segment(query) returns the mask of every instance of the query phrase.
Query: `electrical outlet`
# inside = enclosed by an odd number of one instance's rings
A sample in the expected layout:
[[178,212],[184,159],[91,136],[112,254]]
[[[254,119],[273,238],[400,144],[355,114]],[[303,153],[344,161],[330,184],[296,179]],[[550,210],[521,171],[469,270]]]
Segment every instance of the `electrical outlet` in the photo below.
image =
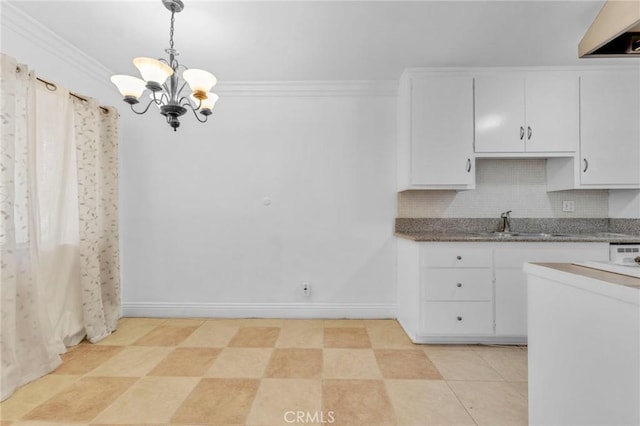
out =
[[572,200],[563,200],[562,203],[562,211],[565,212],[574,212],[575,210],[575,202]]
[[306,281],[303,281],[301,284],[300,288],[302,296],[307,297],[309,297],[311,291],[310,282]]

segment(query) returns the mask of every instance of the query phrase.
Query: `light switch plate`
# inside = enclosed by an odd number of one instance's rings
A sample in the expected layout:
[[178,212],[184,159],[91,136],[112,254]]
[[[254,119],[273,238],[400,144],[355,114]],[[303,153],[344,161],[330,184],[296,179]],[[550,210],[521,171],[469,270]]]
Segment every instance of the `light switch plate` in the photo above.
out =
[[574,212],[575,210],[575,201],[571,200],[563,200],[562,203],[562,211],[565,212]]

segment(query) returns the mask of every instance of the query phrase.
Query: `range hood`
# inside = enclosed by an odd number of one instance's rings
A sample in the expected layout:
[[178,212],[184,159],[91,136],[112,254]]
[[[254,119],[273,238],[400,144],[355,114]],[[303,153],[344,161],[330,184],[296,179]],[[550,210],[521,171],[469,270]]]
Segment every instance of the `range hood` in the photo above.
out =
[[579,57],[640,57],[640,0],[607,0],[603,7],[587,31],[579,44]]

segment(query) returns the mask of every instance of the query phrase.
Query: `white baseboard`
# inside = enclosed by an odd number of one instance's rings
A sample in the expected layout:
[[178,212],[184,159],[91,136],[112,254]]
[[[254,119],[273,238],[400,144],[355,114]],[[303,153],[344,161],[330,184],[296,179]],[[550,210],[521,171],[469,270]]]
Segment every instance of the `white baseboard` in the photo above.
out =
[[413,343],[418,344],[479,344],[527,345],[527,336],[517,335],[432,335],[420,334],[407,327],[402,319],[398,317],[398,322]]
[[461,335],[457,336],[443,335],[419,335],[411,341],[417,344],[474,344],[497,345],[527,345],[527,336],[507,336],[485,335]]
[[396,304],[340,304],[318,303],[191,303],[133,302],[122,304],[122,313],[124,317],[162,317],[183,318],[187,317],[210,318],[330,318],[369,319],[396,318],[397,308]]

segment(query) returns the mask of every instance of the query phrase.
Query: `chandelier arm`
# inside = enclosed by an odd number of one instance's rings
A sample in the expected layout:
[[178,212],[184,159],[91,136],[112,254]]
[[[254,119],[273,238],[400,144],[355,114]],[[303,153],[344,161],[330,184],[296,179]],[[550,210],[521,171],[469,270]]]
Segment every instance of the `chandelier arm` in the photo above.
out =
[[[199,104],[197,109],[193,107],[193,105],[187,99],[187,103],[186,103],[182,106],[186,107],[187,105],[192,111],[197,120],[201,123],[203,123],[207,122],[208,118],[208,116],[205,116],[204,120],[201,120],[198,115],[197,110],[200,109],[201,101]],[[182,101],[182,99],[186,99],[186,97],[184,97],[180,100]]]
[[204,123],[207,122],[208,118],[208,116],[203,116],[205,117],[204,120],[201,120],[195,110],[192,109],[194,113],[194,115],[196,118],[200,123]]
[[131,104],[131,110],[135,113],[139,115],[141,115],[145,114],[148,110],[151,104],[156,104],[155,99],[151,99],[144,110],[140,111],[136,111],[133,104]]
[[[178,95],[182,93],[183,90],[187,83],[188,82],[184,81],[180,88],[177,92]],[[182,98],[181,98],[179,102],[183,101],[182,100]]]
[[162,94],[159,99],[157,97],[156,99],[156,94],[157,93],[153,92],[153,101],[158,105],[168,104],[169,102],[168,90],[165,86],[165,91],[162,92]]
[[[192,103],[191,105],[191,100],[186,96],[182,96],[179,100],[178,98],[178,102],[180,105],[184,101],[191,106],[192,109],[193,107]],[[198,108],[196,108],[196,110],[200,109],[200,105],[202,105],[202,101],[199,100],[198,103]],[[182,91],[182,87],[181,87],[178,93],[181,93]],[[184,84],[182,85],[184,88]]]
[[[183,106],[187,106],[191,107],[192,110],[196,111],[200,109],[202,104],[202,101],[200,100],[199,99],[197,108],[194,108],[189,98],[185,96],[184,96],[179,99],[178,103],[182,105]],[[185,101],[184,105],[183,102],[183,101]]]
[[[181,103],[183,107],[188,105],[193,111],[193,112],[200,111],[200,108],[202,108],[202,100],[200,99],[198,99],[198,106],[194,108],[192,102],[191,104],[191,100],[185,96],[184,96],[180,98],[181,99],[177,102]],[[182,100],[183,101],[187,102],[183,104],[182,104]]]
[[[163,96],[167,95],[170,93],[169,86],[168,88],[166,81],[162,86],[164,90],[163,91]],[[162,100],[162,97],[161,98]]]

